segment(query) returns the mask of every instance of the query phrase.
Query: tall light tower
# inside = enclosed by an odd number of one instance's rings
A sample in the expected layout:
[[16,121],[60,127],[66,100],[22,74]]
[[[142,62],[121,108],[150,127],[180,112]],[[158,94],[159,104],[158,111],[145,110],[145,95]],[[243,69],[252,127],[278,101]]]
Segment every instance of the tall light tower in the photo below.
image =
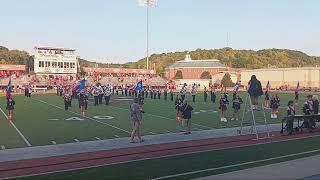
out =
[[157,0],[139,0],[139,5],[145,7],[146,7],[146,58],[147,60],[146,64],[148,70],[149,68],[149,8],[156,6]]

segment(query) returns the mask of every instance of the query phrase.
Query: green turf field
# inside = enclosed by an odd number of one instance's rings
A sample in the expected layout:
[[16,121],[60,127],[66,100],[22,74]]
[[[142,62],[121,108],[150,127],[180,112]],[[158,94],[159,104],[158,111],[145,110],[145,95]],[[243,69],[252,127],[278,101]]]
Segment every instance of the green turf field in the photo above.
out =
[[[131,124],[129,118],[129,113],[128,109],[129,105],[129,101],[113,101],[110,106],[102,105],[95,107],[90,101],[89,105],[87,118],[80,119],[78,104],[77,100],[73,100],[73,106],[69,111],[65,111],[62,97],[54,95],[35,95],[31,98],[15,95],[16,104],[14,112],[14,123],[17,128],[16,130],[6,119],[3,113],[0,113],[0,146],[7,148],[23,147],[27,146],[22,136],[33,146],[67,143],[78,141],[93,141],[99,139],[105,139],[123,137],[128,137],[131,129]],[[142,132],[144,135],[174,132],[179,132],[181,128],[175,119],[174,102],[164,100],[162,95],[162,99],[146,99],[144,108],[146,112],[144,116]],[[218,101],[214,104],[208,100],[207,104],[203,102],[203,95],[198,93],[196,103],[190,103],[194,108],[192,119],[193,121],[193,131],[206,130],[214,128],[236,127],[240,125],[240,121],[230,121],[232,113],[231,101],[229,107],[227,117],[229,121],[226,123],[220,121],[218,107]],[[270,110],[266,110],[269,123],[279,123],[281,118],[286,112],[286,105],[289,99],[293,99],[294,94],[279,94],[281,101],[281,109],[280,107],[281,116],[276,120],[270,120]],[[0,107],[5,113],[5,97],[0,98]],[[300,95],[300,106],[304,100],[304,95]],[[241,96],[245,101],[246,94],[242,93]],[[245,117],[250,118],[250,113],[247,113]],[[301,112],[301,107],[298,107],[298,112]],[[19,129],[21,135],[17,134]],[[113,96],[113,98],[118,98],[118,96]],[[263,112],[258,112],[261,116]],[[190,99],[190,95],[186,96]]]
[[149,179],[162,177],[160,179],[189,179],[196,178],[233,171],[243,169],[291,160],[304,157],[320,154],[320,145],[319,143],[320,137],[315,137],[311,138],[306,138],[302,140],[293,140],[245,147],[203,152],[184,155],[180,155],[172,157],[160,158],[119,164],[94,168],[52,174],[26,178],[27,179],[108,179],[128,179],[129,175],[131,179]]

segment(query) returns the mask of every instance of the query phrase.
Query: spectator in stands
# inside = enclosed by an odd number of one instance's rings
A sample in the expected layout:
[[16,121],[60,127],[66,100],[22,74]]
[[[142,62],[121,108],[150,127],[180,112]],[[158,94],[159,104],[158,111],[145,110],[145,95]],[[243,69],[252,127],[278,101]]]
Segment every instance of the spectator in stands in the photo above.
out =
[[263,93],[261,83],[256,77],[257,76],[253,75],[252,74],[251,79],[249,82],[249,87],[248,92],[250,96],[252,106],[252,110],[257,110],[258,108],[258,97],[259,97],[264,94]]

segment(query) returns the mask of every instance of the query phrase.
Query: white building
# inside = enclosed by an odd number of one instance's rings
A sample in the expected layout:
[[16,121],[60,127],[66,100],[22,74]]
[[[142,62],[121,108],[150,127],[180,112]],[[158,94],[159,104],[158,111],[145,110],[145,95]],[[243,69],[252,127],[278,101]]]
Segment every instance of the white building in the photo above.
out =
[[259,69],[242,71],[241,74],[241,84],[245,86],[247,86],[248,82],[250,79],[252,75],[256,75],[257,79],[261,81],[263,87],[265,87],[268,81],[270,82],[271,88],[277,88],[281,86],[293,87],[297,87],[296,86],[299,81],[300,87],[310,88],[319,88],[320,86],[320,67],[302,67],[300,68],[281,68],[263,69]]
[[35,47],[34,66],[34,72],[37,74],[76,74],[78,68],[77,57],[75,54],[75,49],[62,48],[42,47]]

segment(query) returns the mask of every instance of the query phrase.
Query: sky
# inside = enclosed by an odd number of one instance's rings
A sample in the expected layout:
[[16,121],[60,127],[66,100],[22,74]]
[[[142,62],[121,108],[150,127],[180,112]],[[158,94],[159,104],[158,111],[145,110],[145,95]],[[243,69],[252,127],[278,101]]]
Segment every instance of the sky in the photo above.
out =
[[[257,50],[267,48],[281,48],[299,50],[311,55],[320,56],[320,0],[158,0],[156,6],[149,9],[149,54],[200,49],[209,49],[222,48],[227,46],[237,49],[250,49]],[[75,48],[79,57],[94,61],[109,63],[122,63],[138,60],[146,56],[146,8],[139,6],[139,0],[25,0],[0,0],[1,7],[0,16],[0,46],[5,46],[11,49],[27,50],[32,55],[34,46],[42,46]]]

